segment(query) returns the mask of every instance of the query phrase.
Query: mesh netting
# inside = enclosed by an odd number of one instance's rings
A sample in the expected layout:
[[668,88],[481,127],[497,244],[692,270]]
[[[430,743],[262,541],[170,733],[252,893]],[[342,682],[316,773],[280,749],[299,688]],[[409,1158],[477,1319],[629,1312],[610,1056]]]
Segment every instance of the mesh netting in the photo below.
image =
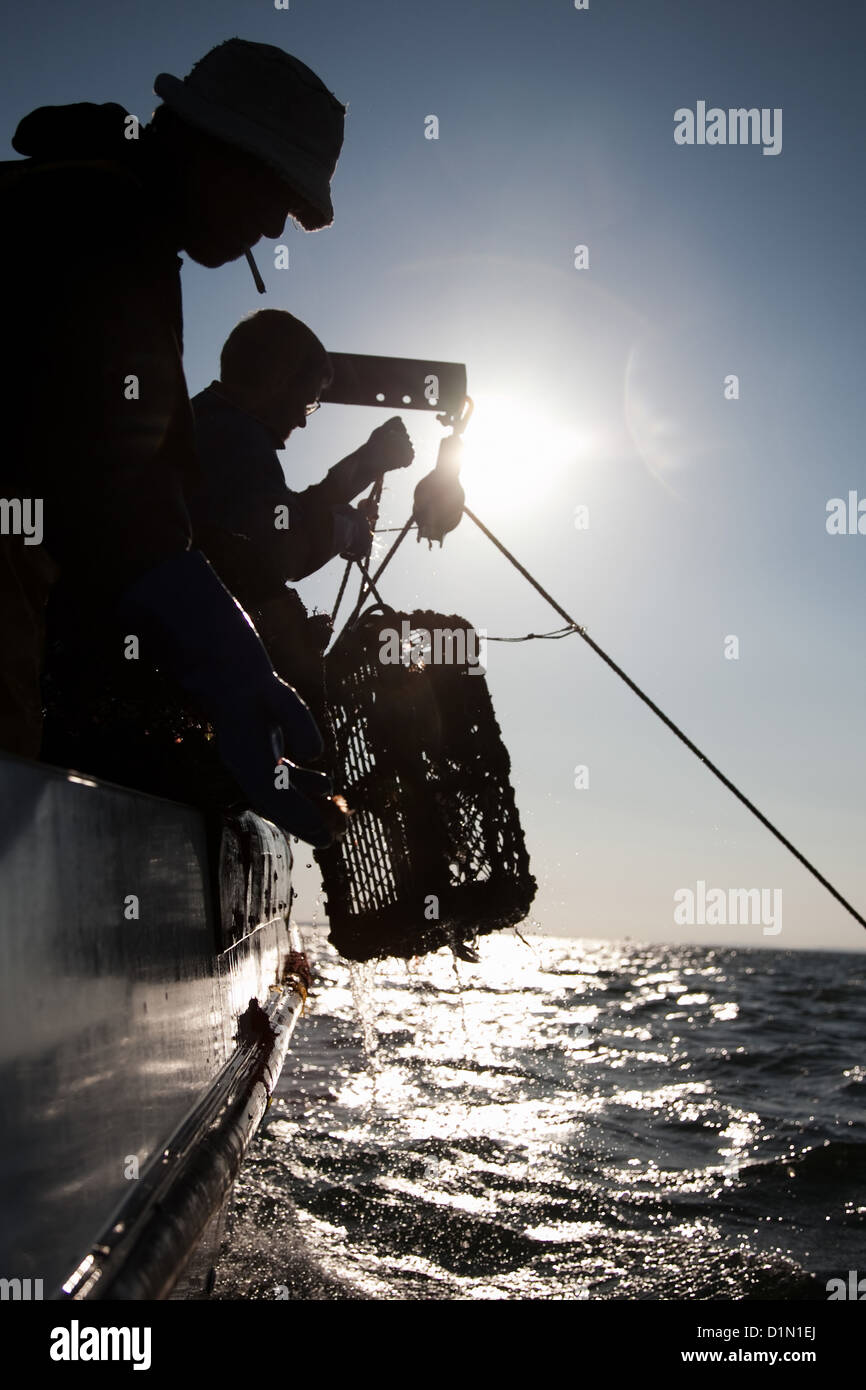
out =
[[335,783],[354,811],[342,842],[318,854],[327,900],[331,940],[345,957],[362,961],[386,955],[408,957],[471,941],[479,935],[519,923],[526,917],[536,890],[509,779],[510,764],[477,655],[476,633],[463,618],[424,611],[405,613],[379,608],[368,611],[351,631],[343,634],[325,661]]

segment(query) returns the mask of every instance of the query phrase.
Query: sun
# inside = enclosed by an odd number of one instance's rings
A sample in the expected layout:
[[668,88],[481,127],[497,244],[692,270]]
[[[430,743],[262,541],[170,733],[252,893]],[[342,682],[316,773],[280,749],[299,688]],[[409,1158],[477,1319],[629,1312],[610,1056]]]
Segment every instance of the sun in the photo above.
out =
[[561,418],[554,418],[531,410],[507,396],[488,395],[475,398],[473,414],[465,430],[461,481],[465,489],[467,506],[481,513],[524,513],[547,499],[551,493],[573,479],[577,468],[592,458],[594,440],[592,433]]

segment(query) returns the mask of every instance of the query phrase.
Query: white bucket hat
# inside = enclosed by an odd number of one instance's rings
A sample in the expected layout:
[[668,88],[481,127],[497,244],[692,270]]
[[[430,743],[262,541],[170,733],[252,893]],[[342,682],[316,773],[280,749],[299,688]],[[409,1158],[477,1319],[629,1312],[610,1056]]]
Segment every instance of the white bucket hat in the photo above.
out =
[[329,186],[343,142],[345,108],[304,63],[277,47],[233,38],[208,52],[182,81],[164,72],[154,81],[154,91],[180,118],[235,147],[247,151],[278,172],[307,205],[295,214],[306,230],[317,230],[332,223],[334,215]]

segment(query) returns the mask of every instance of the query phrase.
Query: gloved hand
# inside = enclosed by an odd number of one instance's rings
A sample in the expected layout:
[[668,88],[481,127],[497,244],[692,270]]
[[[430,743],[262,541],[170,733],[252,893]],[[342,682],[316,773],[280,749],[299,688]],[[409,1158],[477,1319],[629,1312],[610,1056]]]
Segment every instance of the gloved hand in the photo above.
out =
[[365,443],[330,469],[326,478],[332,495],[346,503],[388,471],[409,466],[414,457],[414,450],[401,418],[397,416],[375,429]]
[[376,474],[408,467],[414,459],[414,449],[402,418],[396,415],[374,430],[362,449],[372,457]]
[[[321,734],[306,705],[291,687],[278,678],[250,620],[222,584],[200,551],[178,553],[138,579],[122,596],[117,611],[150,649],[154,660],[169,670],[184,688],[200,699],[216,730],[221,759],[246,794],[251,808],[312,845],[323,848],[332,842],[332,804],[309,799],[329,796],[332,787],[325,775],[296,767],[294,762],[316,758],[323,749]],[[286,764],[277,776],[277,763]]]
[[364,513],[349,505],[340,505],[332,508],[334,523],[334,547],[341,558],[348,560],[361,560],[370,555],[373,537],[369,521]]

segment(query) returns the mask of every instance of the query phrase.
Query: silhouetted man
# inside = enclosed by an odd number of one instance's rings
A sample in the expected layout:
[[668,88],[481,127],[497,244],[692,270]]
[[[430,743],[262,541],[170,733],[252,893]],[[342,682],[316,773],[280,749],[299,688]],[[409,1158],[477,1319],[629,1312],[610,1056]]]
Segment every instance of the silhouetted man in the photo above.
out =
[[190,530],[183,495],[196,476],[194,432],[182,365],[181,249],[204,266],[219,266],[241,255],[262,236],[278,237],[289,215],[310,231],[333,221],[329,184],[342,145],[344,108],[305,65],[274,47],[233,39],[209,52],[183,81],[163,73],[154,85],[164,103],[144,129],[118,105],[39,108],[21,121],[12,144],[28,161],[3,166],[6,205],[2,220],[5,330],[14,355],[5,372],[3,498],[42,502],[43,544],[21,534],[0,537],[0,745],[36,757],[42,721],[38,684],[45,599],[58,574],[96,624],[119,613],[123,632],[141,637],[141,655],[168,669],[205,709],[217,731],[221,756],[255,809],[315,844],[327,843],[329,803],[319,806],[296,790],[324,791],[314,774],[299,775],[291,789],[275,791],[274,762],[281,749],[300,762],[317,757],[322,741],[307,708],[276,675],[252,627],[199,552],[189,549]]
[[309,576],[334,557],[362,558],[370,552],[371,530],[365,514],[348,504],[385,472],[409,466],[415,454],[402,421],[397,416],[373,432],[365,444],[333,467],[322,481],[299,492],[288,488],[278,454],[295,429],[303,429],[333,375],[325,347],[308,327],[286,311],[264,309],[242,320],[227,338],[220,357],[220,378],[192,399],[202,480],[188,499],[195,540],[230,589],[253,616],[275,666],[316,707],[321,652],[312,647],[303,604],[285,585]]

